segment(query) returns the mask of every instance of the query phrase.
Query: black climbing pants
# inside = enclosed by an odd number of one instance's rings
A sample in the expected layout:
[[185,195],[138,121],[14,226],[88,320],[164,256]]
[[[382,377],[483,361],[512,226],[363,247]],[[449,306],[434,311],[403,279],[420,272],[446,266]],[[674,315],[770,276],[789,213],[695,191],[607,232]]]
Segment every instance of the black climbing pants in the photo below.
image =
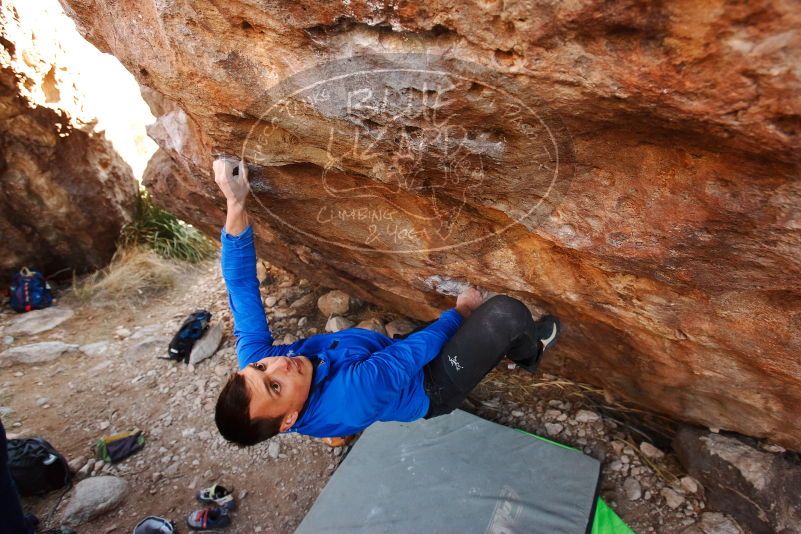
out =
[[517,299],[504,295],[496,295],[484,302],[468,317],[444,346],[440,354],[424,367],[424,387],[430,399],[430,406],[425,419],[449,413],[459,406],[472,390],[505,356],[532,371],[538,365],[540,332],[527,307]]

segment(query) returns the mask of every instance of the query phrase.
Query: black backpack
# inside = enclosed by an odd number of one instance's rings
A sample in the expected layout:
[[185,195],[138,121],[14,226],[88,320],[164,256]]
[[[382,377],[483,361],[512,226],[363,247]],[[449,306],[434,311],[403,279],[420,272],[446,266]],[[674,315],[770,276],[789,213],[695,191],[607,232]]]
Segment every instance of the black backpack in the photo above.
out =
[[25,439],[14,439],[8,440],[9,469],[19,492],[22,496],[41,495],[66,486],[70,483],[72,476],[66,459],[59,453],[45,440],[41,438],[29,438]]
[[202,337],[208,327],[209,322],[211,317],[211,313],[205,310],[198,310],[186,318],[179,330],[172,339],[169,346],[167,359],[181,361],[188,364],[191,351],[196,341]]

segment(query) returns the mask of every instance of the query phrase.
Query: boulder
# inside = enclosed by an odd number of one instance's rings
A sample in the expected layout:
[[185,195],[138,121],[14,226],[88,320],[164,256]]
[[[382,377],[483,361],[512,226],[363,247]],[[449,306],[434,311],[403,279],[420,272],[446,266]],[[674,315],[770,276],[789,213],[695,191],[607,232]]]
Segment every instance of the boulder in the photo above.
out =
[[340,290],[333,290],[319,297],[317,304],[318,308],[323,315],[327,317],[334,315],[342,315],[347,313],[350,309],[350,296],[346,293]]
[[453,291],[467,283],[515,296],[536,312],[554,312],[566,327],[558,347],[541,362],[544,371],[596,384],[615,396],[685,420],[771,439],[801,451],[801,373],[798,319],[801,309],[801,223],[799,216],[801,153],[801,33],[801,12],[791,3],[759,1],[715,8],[705,4],[633,1],[627,3],[534,1],[525,3],[431,1],[423,3],[325,2],[190,4],[159,1],[145,10],[134,0],[105,3],[83,0],[62,0],[80,31],[101,50],[114,54],[149,91],[157,122],[149,131],[161,147],[144,180],[157,201],[214,237],[226,205],[210,174],[213,154],[247,155],[253,192],[248,209],[260,256],[298,275],[423,321],[453,305]]
[[[95,132],[93,123],[85,124],[72,114],[74,90],[71,80],[61,78],[63,69],[37,46],[37,36],[20,23],[12,3],[6,2],[0,8],[0,32],[4,37],[4,44],[0,49],[0,209],[0,233],[3,237],[3,251],[0,255],[0,274],[4,280],[14,271],[25,265],[51,275],[63,269],[85,272],[105,266],[114,254],[121,227],[133,218],[138,187],[130,167],[118,154],[102,132]],[[61,100],[62,90],[66,96]]]
[[411,321],[405,318],[400,318],[389,322],[385,326],[387,334],[390,338],[395,338],[396,335],[401,336],[414,330],[417,326]]
[[122,503],[128,491],[128,482],[123,479],[112,476],[97,476],[82,480],[76,485],[69,502],[62,515],[62,524],[71,527],[76,527],[85,523],[98,516],[115,509]]
[[784,534],[801,534],[801,501],[798,496],[801,485],[801,467],[786,460],[779,454],[763,452],[738,438],[709,432],[694,428],[684,427],[674,436],[673,447],[680,461],[690,474],[703,485],[709,509],[731,515],[737,522],[756,534],[767,534],[777,532]]
[[78,349],[78,345],[65,343],[60,341],[47,341],[17,346],[6,350],[0,353],[0,368],[4,367],[8,367],[15,364],[29,364],[49,362],[58,358],[64,354]]
[[74,312],[69,308],[61,306],[53,306],[45,309],[31,311],[24,314],[15,319],[5,330],[6,334],[19,335],[32,335],[51,330],[73,316]]
[[215,321],[206,331],[200,339],[195,342],[190,353],[189,363],[195,364],[213,355],[219,347],[223,336],[223,323],[220,321]]

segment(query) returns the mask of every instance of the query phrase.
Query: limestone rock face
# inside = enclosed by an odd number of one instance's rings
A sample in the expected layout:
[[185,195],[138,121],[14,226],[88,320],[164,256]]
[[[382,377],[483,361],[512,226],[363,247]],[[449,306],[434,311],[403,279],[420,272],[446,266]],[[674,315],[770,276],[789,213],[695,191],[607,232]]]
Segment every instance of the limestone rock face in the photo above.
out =
[[[60,96],[59,67],[34,53],[32,45],[8,40],[21,34],[12,9],[6,2],[0,9],[0,32],[3,36],[0,51],[0,235],[4,244],[0,256],[0,273],[5,281],[10,273],[25,265],[50,275],[66,267],[81,272],[104,266],[113,255],[121,227],[131,219],[136,201],[136,184],[129,166],[122,160],[102,133],[94,133],[89,125],[79,123],[58,105]],[[42,93],[48,105],[39,105],[31,95]]]
[[801,335],[801,183],[798,179],[801,153],[801,11],[778,1],[692,3],[612,2],[361,2],[161,2],[60,0],[83,34],[102,50],[116,55],[144,87],[158,120],[148,131],[161,148],[145,176],[156,200],[210,234],[218,235],[225,206],[210,173],[213,154],[248,157],[253,197],[249,207],[260,255],[303,276],[422,320],[433,319],[467,283],[522,299],[536,312],[557,313],[566,329],[558,347],[542,362],[545,370],[602,385],[610,394],[686,420],[760,436],[801,450]]

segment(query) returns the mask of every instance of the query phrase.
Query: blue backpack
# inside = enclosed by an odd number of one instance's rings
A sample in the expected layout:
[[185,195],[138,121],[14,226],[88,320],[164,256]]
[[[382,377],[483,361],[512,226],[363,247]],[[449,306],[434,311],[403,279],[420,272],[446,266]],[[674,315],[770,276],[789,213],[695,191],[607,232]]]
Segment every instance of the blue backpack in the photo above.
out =
[[31,271],[27,267],[23,267],[19,272],[13,275],[10,290],[10,305],[16,312],[21,313],[27,312],[36,309],[40,309],[48,307],[52,304],[53,298],[50,285],[39,271]]

